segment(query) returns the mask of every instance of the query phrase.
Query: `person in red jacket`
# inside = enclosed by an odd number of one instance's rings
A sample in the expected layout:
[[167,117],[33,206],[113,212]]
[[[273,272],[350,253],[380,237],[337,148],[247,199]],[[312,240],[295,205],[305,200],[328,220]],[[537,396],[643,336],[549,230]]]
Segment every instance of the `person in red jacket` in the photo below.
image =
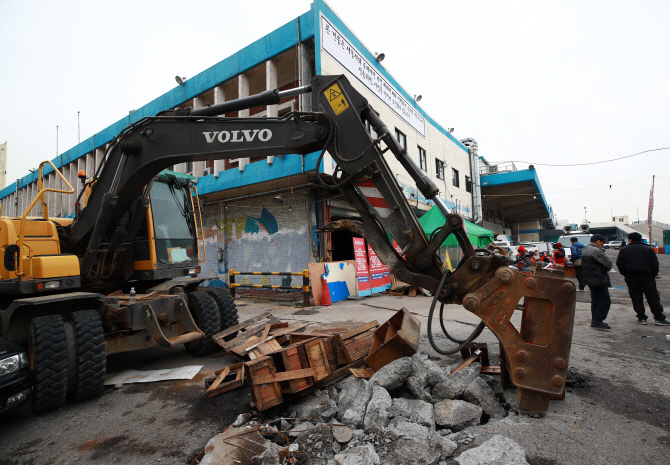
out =
[[555,265],[561,265],[566,266],[567,262],[566,258],[565,251],[561,243],[559,242],[554,245],[553,260]]

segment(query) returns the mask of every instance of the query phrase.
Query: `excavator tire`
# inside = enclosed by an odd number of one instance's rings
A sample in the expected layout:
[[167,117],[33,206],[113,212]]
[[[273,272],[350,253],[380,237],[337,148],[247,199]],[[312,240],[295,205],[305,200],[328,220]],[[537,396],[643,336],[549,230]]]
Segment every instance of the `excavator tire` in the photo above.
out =
[[206,291],[216,302],[220,312],[222,321],[221,330],[224,330],[233,326],[237,325],[239,321],[237,308],[233,298],[227,290],[223,288],[213,288]]
[[198,328],[205,333],[205,337],[185,344],[187,351],[194,356],[200,356],[208,353],[215,349],[216,343],[211,339],[214,335],[221,331],[221,316],[216,302],[208,293],[201,291],[188,293],[188,306]]
[[75,343],[76,364],[74,390],[71,394],[74,400],[80,401],[98,396],[104,389],[106,369],[106,358],[104,332],[101,320],[97,310],[84,310],[72,313],[70,320],[73,327]]
[[61,406],[65,403],[67,395],[67,348],[65,330],[63,320],[59,314],[35,318],[31,321],[29,339],[30,364],[35,376],[32,395],[32,408],[37,413],[55,409]]

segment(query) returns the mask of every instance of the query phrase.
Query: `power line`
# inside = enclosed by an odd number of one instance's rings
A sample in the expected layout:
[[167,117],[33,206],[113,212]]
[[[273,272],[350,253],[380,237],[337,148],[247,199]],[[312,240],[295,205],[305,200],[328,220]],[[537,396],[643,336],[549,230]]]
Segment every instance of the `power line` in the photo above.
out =
[[659,148],[651,149],[632,154],[617,158],[612,159],[593,162],[583,163],[558,164],[540,163],[530,162],[518,160],[513,160],[506,162],[494,162],[498,164],[511,162],[514,163],[526,163],[532,165],[544,166],[561,167],[565,167],[582,166],[599,164],[611,162],[629,158],[643,154],[656,151],[668,150],[670,147]]

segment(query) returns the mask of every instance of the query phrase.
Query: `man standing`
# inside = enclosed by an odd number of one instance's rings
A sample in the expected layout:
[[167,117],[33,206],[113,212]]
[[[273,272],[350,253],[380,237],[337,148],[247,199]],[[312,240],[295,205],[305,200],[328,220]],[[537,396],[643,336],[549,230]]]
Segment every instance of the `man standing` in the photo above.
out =
[[583,250],[585,247],[582,243],[578,241],[576,237],[572,237],[570,240],[572,245],[571,246],[571,260],[575,269],[575,274],[579,284],[578,289],[580,291],[585,291],[584,280],[583,282],[582,258]]
[[655,277],[659,271],[659,262],[655,252],[648,244],[642,243],[641,233],[633,232],[628,235],[628,245],[620,251],[616,263],[619,272],[624,276],[639,324],[647,324],[647,317],[644,306],[643,295],[645,295],[649,306],[657,325],[667,327],[670,323],[666,320],[655,281]]
[[599,234],[594,234],[590,239],[590,243],[584,248],[582,256],[582,262],[583,280],[585,284],[589,286],[591,293],[591,306],[592,318],[591,327],[604,330],[611,330],[610,326],[603,321],[607,318],[611,303],[608,288],[612,286],[608,272],[612,269],[612,262],[607,256],[603,247],[605,241],[605,237]]

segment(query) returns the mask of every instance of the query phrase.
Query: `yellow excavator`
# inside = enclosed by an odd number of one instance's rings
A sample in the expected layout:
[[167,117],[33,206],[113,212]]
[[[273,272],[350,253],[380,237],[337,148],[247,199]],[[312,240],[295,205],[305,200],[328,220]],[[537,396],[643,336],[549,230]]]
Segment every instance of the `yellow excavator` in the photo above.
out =
[[[40,165],[37,195],[21,218],[3,218],[0,223],[0,251],[4,256],[0,294],[2,335],[27,347],[36,382],[32,392],[34,408],[39,411],[60,407],[69,393],[75,400],[95,396],[104,388],[105,354],[186,343],[193,354],[204,354],[214,347],[211,337],[222,328],[230,326],[237,318],[232,299],[225,289],[198,291],[198,235],[202,228],[197,192],[189,179],[163,170],[178,163],[242,157],[320,153],[314,183],[326,190],[338,190],[359,213],[361,221],[341,220],[322,227],[322,231],[348,230],[362,235],[398,280],[429,290],[434,297],[428,320],[428,337],[437,353],[456,353],[488,327],[500,340],[501,357],[509,382],[517,386],[520,411],[540,416],[546,412],[549,399],[562,396],[567,375],[575,305],[575,285],[559,270],[534,269],[530,275],[508,267],[509,259],[494,249],[474,249],[464,232],[462,217],[449,211],[435,184],[396,140],[368,102],[343,76],[315,76],[308,86],[285,91],[271,90],[260,94],[199,109],[187,108],[147,117],[124,129],[113,141],[93,179],[85,183],[86,205],[72,221],[48,217],[47,192],[75,192],[56,169],[67,190],[44,189]],[[427,238],[384,156],[386,150],[396,157],[424,197],[433,201],[446,217],[445,224]],[[445,336],[460,345],[449,350],[437,345],[431,333],[435,304],[461,304],[483,321],[466,341],[454,340],[445,329],[442,306],[439,319]],[[312,112],[292,112],[276,118],[228,118],[217,116],[259,106],[279,104],[282,99],[311,91]],[[464,256],[454,271],[446,270],[437,251],[451,233],[456,236]],[[333,176],[325,176],[322,167],[327,152],[336,165]],[[510,322],[513,312],[524,311],[520,330]],[[42,218],[27,217],[38,200],[42,206]],[[391,246],[389,236],[399,245],[401,253]],[[132,286],[138,295],[128,294]]]

